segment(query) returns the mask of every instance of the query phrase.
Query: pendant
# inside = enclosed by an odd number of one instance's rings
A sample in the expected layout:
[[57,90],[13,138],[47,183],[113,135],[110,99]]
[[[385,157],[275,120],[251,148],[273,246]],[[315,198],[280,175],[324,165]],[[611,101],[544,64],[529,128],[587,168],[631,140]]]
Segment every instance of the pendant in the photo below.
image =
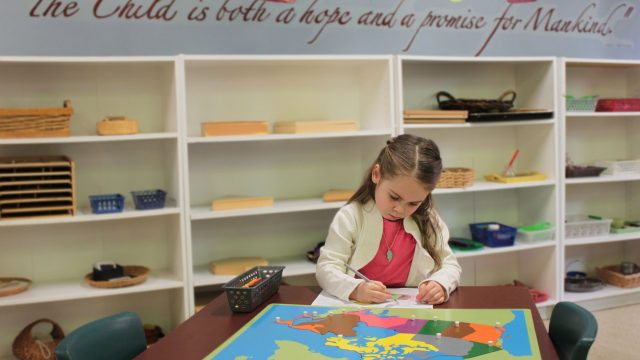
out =
[[391,250],[389,249],[386,254],[388,261],[389,262],[391,262],[393,257],[393,254]]

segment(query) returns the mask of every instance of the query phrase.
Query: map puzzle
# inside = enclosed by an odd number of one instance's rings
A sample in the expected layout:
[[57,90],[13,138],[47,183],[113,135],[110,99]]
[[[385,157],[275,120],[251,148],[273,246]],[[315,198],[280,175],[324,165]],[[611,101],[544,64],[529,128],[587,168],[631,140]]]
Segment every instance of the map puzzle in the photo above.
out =
[[530,310],[526,309],[450,309],[354,308],[271,304],[206,358],[243,360],[254,359],[297,359],[314,360],[343,359],[424,359],[437,360],[472,359],[476,360],[497,359],[541,359]]

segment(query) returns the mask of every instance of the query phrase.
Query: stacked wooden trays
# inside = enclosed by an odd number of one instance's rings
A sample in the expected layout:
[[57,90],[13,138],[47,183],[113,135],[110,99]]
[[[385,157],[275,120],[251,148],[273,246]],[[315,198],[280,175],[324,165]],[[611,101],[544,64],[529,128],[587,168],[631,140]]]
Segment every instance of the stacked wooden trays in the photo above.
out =
[[75,191],[75,176],[74,163],[69,158],[62,156],[47,156],[45,157],[0,158],[0,220],[49,216],[73,216],[76,210]]

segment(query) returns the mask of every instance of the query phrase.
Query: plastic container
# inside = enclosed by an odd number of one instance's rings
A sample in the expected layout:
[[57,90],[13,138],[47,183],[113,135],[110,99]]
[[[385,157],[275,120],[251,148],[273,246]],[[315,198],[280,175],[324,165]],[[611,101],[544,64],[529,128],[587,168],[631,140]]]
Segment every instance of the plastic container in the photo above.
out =
[[124,196],[120,194],[108,194],[106,195],[95,195],[89,196],[91,206],[93,214],[98,214],[117,213],[122,212],[124,208]]
[[[236,277],[224,285],[223,288],[225,290],[230,308],[234,312],[250,312],[277,292],[282,279],[282,273],[285,267],[283,266],[257,266]],[[242,287],[253,280],[261,277],[261,281],[250,287]]]
[[474,241],[480,242],[489,247],[498,247],[511,246],[514,244],[517,232],[516,228],[505,225],[495,222],[488,222],[484,223],[475,223],[469,224],[470,232]]
[[591,112],[595,111],[598,100],[598,96],[588,96],[577,98],[570,96],[566,96],[566,110],[572,112],[576,112],[580,111]]
[[133,197],[135,208],[138,210],[160,209],[165,207],[166,192],[157,188],[156,190],[132,191],[131,193]]
[[554,239],[555,229],[549,222],[540,223],[526,226],[519,227],[516,238],[516,242],[526,243],[530,243],[553,240]]
[[594,164],[597,166],[606,168],[602,174],[605,175],[631,174],[640,174],[640,160],[621,160],[617,161],[599,161]]
[[606,235],[610,233],[612,219],[603,218],[591,215],[572,215],[567,217],[565,224],[565,238],[572,238],[589,237]]

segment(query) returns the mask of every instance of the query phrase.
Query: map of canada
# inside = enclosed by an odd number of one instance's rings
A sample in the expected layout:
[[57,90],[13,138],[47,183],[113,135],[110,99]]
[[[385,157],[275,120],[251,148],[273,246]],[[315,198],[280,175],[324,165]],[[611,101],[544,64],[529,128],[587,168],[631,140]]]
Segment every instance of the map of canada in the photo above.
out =
[[260,359],[307,359],[311,360],[344,359],[434,359],[438,360],[469,359],[541,359],[529,310],[519,309],[446,309],[345,308],[273,304],[266,308],[249,323],[205,359],[233,359],[237,360]]

